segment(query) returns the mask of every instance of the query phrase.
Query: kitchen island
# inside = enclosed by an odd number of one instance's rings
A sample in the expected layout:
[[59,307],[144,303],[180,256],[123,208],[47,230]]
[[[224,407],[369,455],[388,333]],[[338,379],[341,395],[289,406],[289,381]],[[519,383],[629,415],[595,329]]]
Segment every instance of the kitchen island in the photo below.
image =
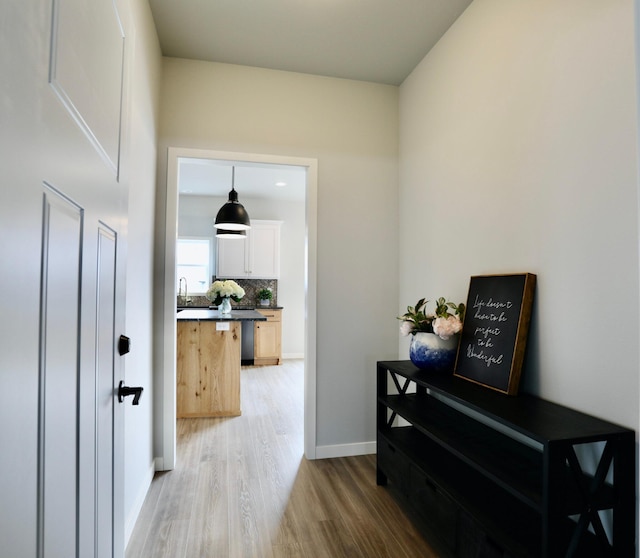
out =
[[266,317],[254,310],[234,310],[228,315],[220,316],[218,310],[204,309],[181,310],[177,315],[177,418],[237,416],[241,414],[240,397],[241,337],[241,324],[245,321],[266,321]]

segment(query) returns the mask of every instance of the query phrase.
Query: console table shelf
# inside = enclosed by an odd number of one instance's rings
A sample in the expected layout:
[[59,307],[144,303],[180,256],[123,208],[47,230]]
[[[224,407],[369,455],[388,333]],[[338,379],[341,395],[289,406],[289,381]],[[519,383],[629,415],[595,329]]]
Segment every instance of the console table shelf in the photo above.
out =
[[[438,532],[454,557],[476,556],[480,545],[492,547],[490,555],[509,557],[633,556],[635,529],[635,434],[631,430],[529,395],[507,396],[448,375],[436,375],[418,369],[409,361],[378,362],[377,374],[378,484],[392,482],[420,516]],[[594,472],[582,467],[578,456],[587,443],[591,452],[599,454],[599,463]],[[598,511],[607,512],[612,534],[607,535]],[[388,385],[394,385],[396,394],[389,394]]]

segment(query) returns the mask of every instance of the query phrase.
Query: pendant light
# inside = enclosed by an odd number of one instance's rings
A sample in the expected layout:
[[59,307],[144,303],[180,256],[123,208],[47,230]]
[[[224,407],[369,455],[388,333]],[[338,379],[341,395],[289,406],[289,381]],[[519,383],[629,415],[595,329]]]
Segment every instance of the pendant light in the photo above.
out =
[[219,210],[217,214],[214,226],[217,229],[222,229],[226,231],[245,231],[250,228],[250,221],[249,216],[244,207],[238,201],[238,196],[234,187],[235,167],[232,167],[232,188],[229,194],[228,200]]
[[215,233],[216,238],[235,239],[246,239],[246,230],[229,230],[217,228]]

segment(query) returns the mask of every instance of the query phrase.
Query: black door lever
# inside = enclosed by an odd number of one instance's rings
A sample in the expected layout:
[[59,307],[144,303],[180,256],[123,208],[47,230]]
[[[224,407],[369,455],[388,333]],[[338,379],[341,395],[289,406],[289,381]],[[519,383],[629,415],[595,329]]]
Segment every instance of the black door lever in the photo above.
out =
[[143,389],[142,387],[133,387],[125,386],[123,381],[121,380],[119,384],[118,391],[118,400],[121,404],[125,397],[132,395],[134,396],[132,403],[132,405],[139,405],[139,400],[141,396]]

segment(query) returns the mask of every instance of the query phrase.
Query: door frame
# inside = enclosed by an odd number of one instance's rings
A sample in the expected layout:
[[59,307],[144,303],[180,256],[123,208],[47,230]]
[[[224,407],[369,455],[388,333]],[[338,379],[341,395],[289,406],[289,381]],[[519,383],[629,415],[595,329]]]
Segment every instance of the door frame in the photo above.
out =
[[176,455],[176,312],[175,299],[176,287],[175,272],[178,211],[178,171],[180,158],[215,159],[307,167],[305,214],[306,225],[305,252],[305,343],[304,366],[304,453],[307,459],[316,459],[316,322],[317,308],[316,304],[317,286],[317,185],[318,159],[266,154],[256,154],[189,148],[168,147],[165,218],[164,288],[161,313],[164,327],[161,367],[162,371],[162,415],[157,425],[160,429],[162,470],[175,469]]

